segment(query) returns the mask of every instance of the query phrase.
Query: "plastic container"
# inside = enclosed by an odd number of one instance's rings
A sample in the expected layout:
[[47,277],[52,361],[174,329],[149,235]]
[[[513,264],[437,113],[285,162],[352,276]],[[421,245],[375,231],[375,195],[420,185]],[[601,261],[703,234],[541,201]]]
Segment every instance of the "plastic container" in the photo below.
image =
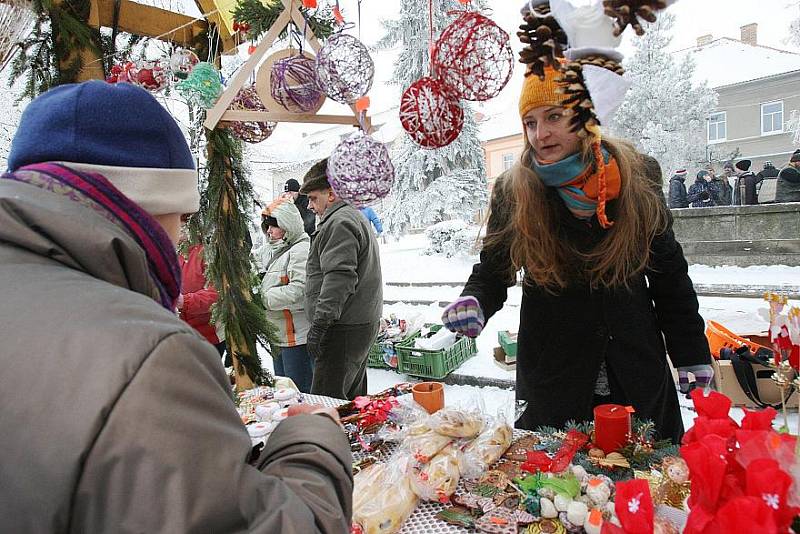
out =
[[413,386],[412,393],[414,400],[424,408],[430,415],[444,407],[444,393],[443,384],[439,382],[421,382]]
[[734,350],[742,346],[746,345],[753,354],[758,353],[759,349],[771,350],[734,333],[717,322],[709,320],[707,323],[706,334],[711,352],[714,358],[720,359],[720,349],[727,348]]
[[[434,351],[414,348],[414,340],[421,334],[419,332],[395,345],[398,356],[398,371],[409,375],[440,380],[444,378],[468,359],[477,353],[476,343],[474,339],[466,337],[459,338],[454,345],[443,349]],[[425,325],[434,333],[439,331],[444,326],[440,325]]]

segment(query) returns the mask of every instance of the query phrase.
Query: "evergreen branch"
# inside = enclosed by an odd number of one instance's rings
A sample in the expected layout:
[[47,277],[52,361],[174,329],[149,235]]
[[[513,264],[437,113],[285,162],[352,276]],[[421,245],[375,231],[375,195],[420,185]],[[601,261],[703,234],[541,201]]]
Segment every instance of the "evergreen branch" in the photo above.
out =
[[243,163],[242,144],[226,130],[217,129],[206,132],[207,146],[207,176],[208,186],[205,193],[205,230],[210,237],[206,250],[206,258],[210,280],[220,294],[215,311],[216,317],[225,327],[229,350],[241,365],[241,369],[257,384],[273,384],[273,379],[269,372],[263,369],[256,348],[257,343],[265,347],[276,341],[277,328],[267,320],[264,310],[257,304],[250,289],[250,282],[253,276],[250,256],[247,250],[249,239],[247,224],[248,216],[242,207],[251,205],[254,193]]
[[[266,5],[259,0],[240,0],[232,13],[236,23],[248,25],[247,38],[252,41],[256,41],[269,30],[284,10],[284,6],[279,2],[270,3]],[[318,39],[325,39],[333,33],[335,26],[335,22],[331,8],[327,7],[315,10],[313,16],[307,8],[301,7],[300,11],[304,16],[310,29]],[[285,27],[278,36],[282,39],[288,35]],[[303,32],[305,28],[298,28],[298,32]]]

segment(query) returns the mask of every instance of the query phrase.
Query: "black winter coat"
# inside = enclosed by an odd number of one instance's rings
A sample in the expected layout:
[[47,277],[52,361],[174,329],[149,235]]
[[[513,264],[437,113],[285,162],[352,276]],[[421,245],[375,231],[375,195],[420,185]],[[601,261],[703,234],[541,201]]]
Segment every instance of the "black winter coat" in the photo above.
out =
[[[634,406],[638,417],[654,421],[660,436],[678,443],[684,431],[674,382],[667,364],[665,342],[675,367],[712,363],[704,331],[704,323],[698,312],[698,303],[682,250],[670,228],[651,243],[652,260],[650,268],[630,281],[630,288],[590,289],[585,282],[574,282],[558,294],[551,294],[532,282],[524,284],[519,326],[516,379],[516,397],[529,403],[515,426],[533,430],[542,425],[561,427],[569,420],[593,420],[594,390],[601,363],[605,360],[612,391],[612,402]],[[516,282],[510,274],[509,245],[495,248],[484,248],[462,293],[477,297],[487,320],[502,307],[507,297],[507,289]],[[547,194],[559,214],[558,232],[561,239],[568,240],[581,250],[587,251],[601,240],[605,232],[594,216],[588,224],[573,216],[552,188]],[[487,235],[504,227],[510,212],[505,175],[500,175],[495,186]],[[615,204],[612,200],[608,212],[613,221]]]
[[775,201],[783,203],[790,202],[800,202],[800,171],[790,166],[788,166],[781,170],[777,179]]
[[737,178],[734,190],[734,205],[758,205],[758,185],[763,181],[763,177],[760,178],[750,171],[745,171]]
[[302,218],[305,232],[310,236],[315,232],[316,226],[316,216],[308,207],[308,197],[305,195],[299,195],[294,202]]
[[685,208],[689,207],[689,200],[685,183],[685,176],[674,175],[670,180],[669,184],[668,203],[669,207],[673,209],[676,208]]
[[711,207],[715,205],[714,201],[718,196],[718,190],[715,184],[700,178],[698,178],[689,188],[688,192],[689,200],[692,207]]
[[712,178],[713,179],[709,182],[716,187],[716,195],[714,199],[714,205],[719,206],[728,206],[732,204],[732,194],[733,190],[726,176]]

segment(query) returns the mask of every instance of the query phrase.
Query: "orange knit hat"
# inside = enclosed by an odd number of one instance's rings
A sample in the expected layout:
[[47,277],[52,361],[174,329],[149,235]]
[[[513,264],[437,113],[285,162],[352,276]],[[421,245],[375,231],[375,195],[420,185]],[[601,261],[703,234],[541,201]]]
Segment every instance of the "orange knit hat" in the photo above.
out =
[[530,110],[542,106],[562,106],[567,97],[560,92],[564,84],[557,81],[562,74],[549,66],[544,69],[545,78],[542,80],[534,74],[529,74],[525,78],[519,102],[519,107],[520,117],[524,117]]

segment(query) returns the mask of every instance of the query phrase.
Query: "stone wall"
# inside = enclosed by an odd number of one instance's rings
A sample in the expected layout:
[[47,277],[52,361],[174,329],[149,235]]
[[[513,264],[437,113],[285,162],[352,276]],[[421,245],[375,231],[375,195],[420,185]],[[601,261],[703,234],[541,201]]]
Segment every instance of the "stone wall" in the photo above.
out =
[[751,206],[735,206],[675,209],[671,210],[674,220],[674,231],[690,264],[747,266],[780,264],[800,267],[800,203]]

